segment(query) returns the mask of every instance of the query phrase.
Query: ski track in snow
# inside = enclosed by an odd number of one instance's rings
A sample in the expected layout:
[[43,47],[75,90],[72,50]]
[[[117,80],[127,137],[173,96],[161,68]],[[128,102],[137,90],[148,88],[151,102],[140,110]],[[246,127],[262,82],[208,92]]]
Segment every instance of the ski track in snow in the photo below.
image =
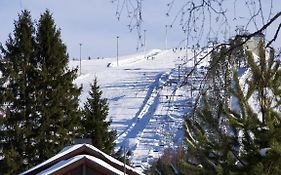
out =
[[159,93],[164,84],[167,80],[168,75],[166,74],[157,74],[156,79],[149,87],[145,98],[143,104],[140,109],[132,120],[132,122],[125,131],[118,136],[117,137],[116,141],[119,146],[124,146],[124,141],[129,138],[133,138],[135,137],[142,132],[146,125],[148,124],[151,117],[154,114],[159,103]]
[[[153,59],[143,59],[143,53],[136,54],[131,56],[120,57],[118,67],[114,57],[100,60],[82,60],[82,75],[78,77],[75,81],[77,85],[83,84],[83,91],[80,99],[82,105],[85,101],[90,87],[89,85],[95,77],[97,77],[104,94],[102,95],[108,99],[110,111],[109,116],[112,120],[112,127],[117,130],[117,136],[116,141],[117,145],[116,149],[123,147],[132,152],[130,159],[133,166],[142,171],[148,168],[150,163],[160,157],[166,147],[176,148],[182,144],[183,132],[182,125],[184,121],[184,117],[188,112],[192,106],[194,100],[189,96],[190,85],[181,87],[179,85],[183,78],[183,73],[192,67],[193,64],[191,59],[184,63],[185,51],[173,52],[171,49],[162,51],[158,50],[151,50],[148,55],[153,55]],[[69,65],[73,67],[77,66],[78,62],[72,61]],[[192,55],[193,51],[190,51],[190,55]],[[181,69],[177,66],[181,64]]]

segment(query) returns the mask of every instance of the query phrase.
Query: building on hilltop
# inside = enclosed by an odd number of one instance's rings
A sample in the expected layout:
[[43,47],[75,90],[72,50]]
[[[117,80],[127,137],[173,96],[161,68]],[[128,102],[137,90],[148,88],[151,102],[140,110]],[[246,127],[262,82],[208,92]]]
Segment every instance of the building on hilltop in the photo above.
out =
[[259,55],[259,46],[258,46],[260,42],[264,42],[265,40],[265,35],[263,33],[259,33],[257,34],[248,40],[245,45],[247,50],[251,51],[257,55]]

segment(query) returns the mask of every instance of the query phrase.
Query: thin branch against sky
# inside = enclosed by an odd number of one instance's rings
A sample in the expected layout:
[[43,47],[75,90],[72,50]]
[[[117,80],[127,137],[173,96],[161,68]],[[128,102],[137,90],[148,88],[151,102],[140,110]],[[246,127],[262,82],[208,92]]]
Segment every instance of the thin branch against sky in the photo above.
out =
[[[281,7],[275,5],[279,0],[270,0],[266,1],[256,0],[220,0],[216,1],[180,0],[156,0],[152,1],[146,0],[113,0],[109,1],[99,0],[94,1],[88,0],[83,1],[69,0],[56,1],[54,0],[47,1],[41,0],[32,1],[22,0],[15,1],[0,1],[0,19],[1,27],[0,42],[4,43],[13,29],[13,21],[17,18],[17,14],[23,9],[29,9],[34,20],[38,19],[40,14],[47,8],[53,13],[57,26],[61,29],[62,37],[68,48],[70,58],[79,57],[79,43],[83,43],[83,54],[85,58],[92,57],[100,57],[115,56],[115,40],[117,35],[120,36],[120,55],[132,53],[142,46],[143,38],[142,39],[143,30],[146,30],[146,45],[147,49],[157,48],[161,49],[165,49],[165,25],[171,26],[168,29],[169,47],[175,47],[188,44],[193,45],[198,42],[203,47],[209,39],[217,38],[222,41],[227,39],[235,34],[237,26],[244,26],[249,31],[255,30],[268,21],[279,11],[281,11]],[[265,31],[271,39],[275,34],[281,20],[279,20]],[[192,12],[192,7],[200,6],[200,2],[207,2],[206,8]],[[185,41],[189,35],[188,42]],[[273,44],[280,40],[277,39]],[[254,16],[251,19],[250,15]]]

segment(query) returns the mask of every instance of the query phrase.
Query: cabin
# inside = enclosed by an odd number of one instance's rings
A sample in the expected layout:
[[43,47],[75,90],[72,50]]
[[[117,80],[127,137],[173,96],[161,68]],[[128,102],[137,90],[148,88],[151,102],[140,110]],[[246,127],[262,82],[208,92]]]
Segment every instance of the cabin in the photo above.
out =
[[38,165],[35,166],[26,171],[21,173],[20,175],[143,175],[143,173],[139,172],[133,168],[127,165],[124,166],[124,163],[106,154],[95,147],[89,144],[77,144],[75,145],[69,146],[63,149],[61,152]]

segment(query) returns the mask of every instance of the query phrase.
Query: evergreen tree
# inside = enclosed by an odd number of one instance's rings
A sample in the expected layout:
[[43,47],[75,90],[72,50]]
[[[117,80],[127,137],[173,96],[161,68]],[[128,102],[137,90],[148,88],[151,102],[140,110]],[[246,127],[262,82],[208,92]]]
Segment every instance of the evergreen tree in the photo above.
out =
[[234,70],[245,66],[247,62],[246,61],[246,50],[243,45],[243,39],[239,37],[234,38],[229,41],[229,46],[224,45],[215,50],[211,53],[210,60],[209,70],[207,76],[209,88],[208,94],[213,100],[212,105],[216,106],[220,103],[223,102],[228,105],[230,96],[229,89],[231,85],[231,81]]
[[1,93],[0,100],[1,106],[0,131],[0,155],[2,159],[0,162],[0,172],[4,174],[15,174],[43,161],[54,155],[64,147],[72,142],[75,136],[79,136],[78,130],[80,117],[80,113],[78,109],[78,99],[81,90],[74,85],[73,81],[76,77],[77,70],[71,70],[67,67],[68,61],[68,56],[66,52],[66,47],[60,38],[60,31],[56,27],[49,11],[41,15],[36,33],[30,15],[29,11],[23,11],[19,18],[15,23],[15,29],[12,38],[11,34],[6,44],[6,48],[1,47],[3,57],[0,62],[0,66],[1,76],[0,81]]
[[64,147],[69,144],[72,143],[76,135],[79,135],[78,130],[78,125],[80,114],[78,109],[79,105],[79,97],[81,89],[76,87],[73,82],[76,77],[77,69],[71,70],[68,67],[68,55],[66,51],[66,47],[61,40],[60,31],[57,29],[51,14],[48,10],[41,15],[38,26],[36,38],[37,46],[36,58],[37,58],[38,67],[37,71],[38,77],[36,86],[38,102],[35,110],[41,115],[37,120],[38,124],[38,128],[36,128],[37,139],[36,143],[36,147],[38,151],[38,162],[45,160],[57,153]]
[[264,47],[264,43],[259,44],[259,59],[253,57],[252,53],[248,53],[247,61],[249,65],[249,71],[247,79],[242,86],[237,72],[235,70],[233,84],[231,90],[232,97],[231,98],[232,105],[227,105],[222,103],[215,109],[211,108],[208,96],[202,99],[201,109],[198,109],[195,116],[190,118],[186,122],[186,139],[190,156],[187,162],[189,166],[199,169],[202,174],[281,174],[281,139],[280,135],[281,121],[280,107],[281,101],[281,76],[280,63],[274,60],[274,52],[272,49],[268,55]]
[[208,73],[208,77],[209,91],[211,97],[213,97],[213,101],[215,106],[219,103],[221,102],[225,102],[229,99],[228,89],[230,85],[229,80],[230,82],[230,66],[234,66],[229,64],[230,60],[230,56],[226,55],[228,51],[227,46],[223,46],[217,50],[213,51],[211,54],[210,65],[210,69]]
[[240,37],[235,37],[235,38],[230,40],[229,43],[231,51],[232,63],[233,64],[237,67],[240,68],[245,67],[247,64],[247,59],[246,50],[244,44],[243,45],[244,39]]
[[6,43],[6,48],[1,46],[1,50],[3,54],[3,57],[0,62],[0,66],[1,76],[0,80],[1,90],[1,95],[0,102],[2,111],[0,121],[0,157],[3,158],[0,163],[0,172],[4,174],[15,174],[24,168],[32,162],[31,157],[34,156],[34,140],[32,135],[34,124],[34,118],[36,114],[34,110],[34,104],[35,94],[33,93],[35,88],[34,86],[36,82],[34,82],[35,69],[34,68],[35,64],[34,60],[35,56],[35,39],[34,34],[35,32],[31,18],[30,13],[25,10],[19,16],[18,21],[14,22],[15,30],[14,28],[13,37],[11,34]]
[[99,87],[97,83],[97,79],[95,79],[93,84],[91,86],[90,96],[84,106],[82,124],[83,130],[83,138],[91,138],[92,140],[92,145],[93,145],[104,152],[108,154],[112,154],[115,145],[114,140],[115,140],[116,132],[114,131],[109,131],[109,127],[111,123],[112,122],[107,120],[108,113],[109,107],[108,109],[107,99],[102,98],[102,92]]

